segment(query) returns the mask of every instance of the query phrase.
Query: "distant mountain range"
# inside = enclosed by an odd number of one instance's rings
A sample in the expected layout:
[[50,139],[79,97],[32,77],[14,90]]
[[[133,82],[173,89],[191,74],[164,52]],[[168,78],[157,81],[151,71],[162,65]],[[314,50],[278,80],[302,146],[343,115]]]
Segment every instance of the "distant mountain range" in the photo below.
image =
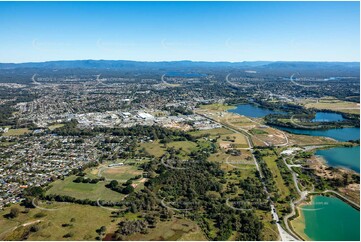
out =
[[12,63],[0,63],[0,69],[36,68],[47,69],[68,69],[72,68],[89,69],[115,69],[122,70],[129,69],[127,70],[136,69],[156,69],[187,68],[249,68],[266,69],[270,70],[275,69],[301,69],[305,70],[320,69],[351,69],[355,70],[360,68],[360,62],[323,62],[275,61],[276,62],[268,61],[255,61],[233,62],[214,62],[192,61],[172,61],[150,62],[138,61],[116,60],[75,60],[73,61],[56,61],[38,62],[18,63],[20,64]]

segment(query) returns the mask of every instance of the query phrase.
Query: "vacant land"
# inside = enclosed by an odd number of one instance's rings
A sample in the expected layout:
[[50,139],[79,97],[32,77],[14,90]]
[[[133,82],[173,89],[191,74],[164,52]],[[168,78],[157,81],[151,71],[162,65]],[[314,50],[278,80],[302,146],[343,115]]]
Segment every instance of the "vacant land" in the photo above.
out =
[[174,141],[176,142],[171,142],[167,144],[167,147],[172,147],[176,149],[180,149],[185,151],[189,153],[197,150],[197,144],[193,142],[189,141]]
[[226,135],[222,135],[219,142],[220,146],[228,146],[231,148],[249,148],[249,146],[246,138],[243,134],[237,133],[232,133],[234,134]]
[[226,161],[230,163],[236,161],[242,162],[240,163],[244,164],[254,164],[254,162],[251,151],[249,150],[240,150],[240,155],[234,155],[236,156],[230,155],[229,154],[226,160]]
[[210,161],[220,163],[220,165],[221,169],[227,172],[232,170],[236,170],[241,174],[234,177],[235,181],[241,177],[243,179],[251,175],[256,171],[256,167],[253,162],[253,161],[242,159],[237,156],[238,157],[233,157],[223,152],[219,152],[215,154],[213,154],[207,159]]
[[263,134],[268,134],[268,132],[263,129],[259,129],[253,128],[255,129],[251,129],[250,132],[251,134],[255,135],[260,134],[258,135]]
[[[225,176],[227,182],[224,188],[238,184],[243,180],[247,178],[251,178],[258,179],[256,176],[256,169],[255,165],[240,165],[223,163],[220,167],[227,172]],[[272,223],[273,219],[271,213],[267,211],[258,210],[253,208],[252,212],[256,214],[264,225],[261,235],[263,240],[277,240],[279,235],[277,229],[276,225]],[[236,186],[237,188],[230,193],[226,193],[226,198],[237,199],[244,192],[241,188]],[[230,237],[230,240],[235,240],[237,237],[237,232]],[[233,160],[237,159],[237,157],[229,157],[229,159]]]
[[141,143],[140,146],[141,149],[144,148],[146,152],[153,156],[158,158],[162,156],[165,152],[165,147],[164,145],[159,143],[158,141],[153,141],[155,142]]
[[105,177],[106,180],[117,180],[123,182],[127,181],[128,179],[133,178],[138,175],[140,175],[142,174],[142,170],[138,169],[137,166],[125,165],[117,167],[104,167],[99,169],[101,169],[100,174],[101,176]]
[[264,157],[263,158],[268,168],[271,170],[273,178],[280,193],[280,199],[282,200],[286,200],[286,197],[290,195],[290,192],[283,179],[276,162],[277,156],[273,155],[268,155]]
[[[0,211],[0,240],[22,240],[24,235],[29,231],[31,226],[37,225],[38,231],[36,232],[31,232],[28,236],[28,240],[95,240],[97,235],[96,230],[103,226],[108,226],[113,223],[117,222],[116,218],[112,223],[111,211],[98,207],[83,205],[59,203],[53,204],[59,209],[55,210],[41,210],[37,208],[31,209],[28,213],[20,212],[18,217],[11,219],[4,218],[4,215],[8,214],[11,208],[7,208],[3,211]],[[20,207],[19,205],[14,205],[11,207],[17,207],[20,211],[24,211],[24,207]]]
[[62,180],[58,180],[52,183],[51,182],[51,187],[46,193],[47,195],[50,194],[67,195],[79,199],[89,199],[95,201],[98,199],[109,201],[120,201],[124,196],[121,194],[111,190],[104,186],[109,182],[101,181],[96,184],[84,183],[76,183],[72,181],[77,177],[75,176],[70,176]]
[[64,124],[56,124],[48,126],[48,129],[53,130],[55,130],[56,129],[64,126]]
[[359,103],[344,101],[331,97],[324,97],[320,99],[305,99],[300,102],[307,108],[324,109],[341,112],[355,114],[360,114],[360,105]]
[[15,142],[0,141],[0,147],[6,147],[16,144]]
[[25,128],[21,128],[19,129],[9,129],[9,131],[5,133],[3,133],[3,136],[17,136],[27,134],[25,133],[30,133],[31,131],[29,129]]
[[147,241],[158,240],[156,241],[172,240],[201,241],[207,240],[205,236],[202,231],[196,223],[190,220],[178,217],[178,218],[174,217],[171,221],[163,221],[158,223],[156,228],[150,229],[148,234],[143,234],[137,233],[133,234],[126,238],[128,240],[134,240],[138,241],[140,240]]
[[[259,141],[259,143],[264,143],[260,146],[271,145],[280,145],[287,144],[287,140],[285,136],[284,132],[281,131],[277,129],[269,127],[263,127],[262,125],[262,128],[258,128],[256,132],[252,137],[252,140],[255,142]],[[250,130],[254,132],[255,129]]]
[[331,138],[325,137],[316,136],[302,135],[298,135],[285,132],[286,136],[287,135],[289,142],[289,146],[295,145],[299,146],[318,145],[334,144],[338,143],[338,142]]
[[218,111],[225,111],[227,110],[236,108],[236,106],[224,105],[225,104],[213,103],[215,104],[203,105],[199,106],[203,109],[213,110]]
[[[139,165],[148,160],[130,159],[126,160],[122,159],[118,159],[115,161],[108,161],[96,167],[89,168],[85,170],[85,176],[92,179],[102,177],[106,178],[106,181],[100,181],[96,184],[86,183],[76,183],[72,181],[77,177],[74,175],[67,177],[63,180],[58,180],[50,184],[51,187],[46,194],[52,194],[65,195],[80,199],[89,199],[93,201],[99,199],[107,201],[121,201],[125,196],[106,187],[110,180],[116,180],[120,183],[124,183],[129,179],[142,174],[144,172],[139,167]],[[134,185],[139,189],[143,186],[145,180],[141,178],[134,181]],[[114,163],[124,163],[120,166],[109,167],[108,165]]]
[[256,214],[260,217],[264,227],[262,231],[262,236],[263,240],[267,241],[271,241],[280,240],[278,230],[276,224],[270,222],[274,221],[273,220],[272,214],[270,212],[259,210],[255,210]]
[[[240,115],[227,112],[219,112],[211,110],[201,109],[197,109],[197,113],[203,114],[225,125],[226,126],[245,134],[246,132],[253,138],[251,138],[254,145],[257,146],[282,145],[288,143],[282,131],[263,125],[262,119],[252,119],[245,116]],[[244,148],[248,147],[247,141],[245,144],[238,147],[239,148]]]
[[230,156],[223,151],[224,150],[219,150],[218,152],[210,155],[208,159],[210,161],[214,162],[225,163],[227,158],[228,157]]
[[209,135],[211,137],[217,136],[230,134],[234,133],[234,132],[228,129],[224,128],[214,128],[216,129],[202,130],[189,132],[192,136],[197,137],[204,135]]

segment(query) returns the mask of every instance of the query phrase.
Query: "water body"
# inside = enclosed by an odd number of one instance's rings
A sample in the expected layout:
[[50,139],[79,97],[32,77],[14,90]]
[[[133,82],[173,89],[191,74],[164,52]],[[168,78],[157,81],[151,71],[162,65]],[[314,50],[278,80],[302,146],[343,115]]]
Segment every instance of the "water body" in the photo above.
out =
[[301,212],[303,216],[305,226],[302,233],[306,234],[311,240],[328,241],[360,241],[360,212],[341,200],[335,197],[315,196],[312,200],[312,204],[303,206],[301,208]]
[[325,150],[318,150],[314,153],[321,156],[326,160],[328,165],[336,167],[343,167],[351,169],[359,173],[360,173],[360,146],[356,146],[352,147],[338,147]]
[[206,74],[196,73],[192,73],[176,72],[169,72],[165,74],[167,75],[166,76],[172,77],[176,77],[193,78],[200,77],[204,77],[208,76]]
[[328,122],[343,121],[344,119],[341,114],[329,112],[317,112],[314,119],[312,119],[312,122]]
[[[290,133],[306,135],[315,136],[322,136],[332,138],[339,141],[357,140],[360,139],[360,128],[356,127],[348,128],[344,128],[324,130],[302,129],[282,127],[280,126],[275,126],[275,128],[290,132]],[[242,104],[233,109],[227,110],[230,112],[239,114],[255,118],[261,118],[269,114],[277,114],[275,113],[281,114],[285,112],[279,111],[275,111],[265,108],[250,104]],[[342,115],[328,112],[317,112],[315,119],[322,120],[336,121],[343,117]]]
[[275,111],[265,108],[250,104],[243,104],[239,105],[234,109],[227,110],[230,112],[239,114],[250,117],[257,118],[261,118],[269,114],[275,114],[284,113],[280,111]]
[[326,130],[313,130],[290,128],[277,126],[276,128],[279,129],[290,132],[290,133],[306,135],[315,136],[320,136],[329,137],[339,141],[357,140],[360,139],[360,128],[357,127],[347,128],[332,129]]

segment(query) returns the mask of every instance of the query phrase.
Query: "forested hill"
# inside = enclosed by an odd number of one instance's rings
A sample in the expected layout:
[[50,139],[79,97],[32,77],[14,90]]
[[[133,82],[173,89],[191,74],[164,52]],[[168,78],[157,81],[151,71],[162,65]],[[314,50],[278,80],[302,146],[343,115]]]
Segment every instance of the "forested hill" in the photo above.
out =
[[216,80],[223,80],[230,73],[234,76],[256,78],[269,78],[267,79],[287,78],[296,73],[298,77],[311,77],[327,79],[333,77],[350,77],[358,83],[360,70],[360,62],[282,62],[258,61],[250,62],[246,61],[242,62],[195,62],[191,61],[149,62],[118,60],[75,60],[73,61],[60,61],[38,62],[21,63],[17,64],[13,63],[0,63],[0,83],[31,83],[33,75],[37,74],[38,77],[56,78],[62,78],[72,76],[83,77],[101,74],[104,78],[111,77],[137,78],[141,76],[141,78],[160,78],[163,74],[172,73],[181,73],[186,74],[193,73],[203,76],[212,76]]
[[196,62],[184,60],[185,61],[171,61],[151,62],[139,61],[117,60],[76,60],[72,61],[57,61],[39,62],[17,63],[19,64],[11,63],[0,63],[0,69],[30,68],[57,68],[61,69],[74,68],[84,68],[91,69],[96,68],[103,69],[107,68],[116,69],[126,69],[149,68],[154,69],[165,68],[194,68],[223,67],[253,67],[265,65],[271,63],[266,61],[246,62]]
[[212,67],[227,68],[249,68],[274,69],[284,68],[289,69],[328,69],[332,68],[349,69],[359,69],[361,63],[357,62],[297,62],[299,61],[292,62],[278,61],[274,62],[268,61],[254,61],[232,62],[215,62],[193,61],[172,61],[150,62],[138,61],[116,60],[74,60],[72,61],[51,61],[43,62],[13,63],[0,63],[0,69],[32,68],[57,68],[61,69],[74,68],[82,68],[91,69],[95,68],[104,69],[108,68],[115,69],[119,69],[156,68],[156,69],[163,68],[208,68]]

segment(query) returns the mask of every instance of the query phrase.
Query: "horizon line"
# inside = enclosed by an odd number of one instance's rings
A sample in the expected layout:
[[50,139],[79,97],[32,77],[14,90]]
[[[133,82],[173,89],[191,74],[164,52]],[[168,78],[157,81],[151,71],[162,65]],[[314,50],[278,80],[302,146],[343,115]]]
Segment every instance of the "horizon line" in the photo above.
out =
[[215,61],[199,60],[155,60],[138,60],[116,59],[67,59],[69,60],[63,59],[57,59],[59,60],[54,60],[34,61],[12,62],[0,62],[0,64],[22,64],[37,63],[54,62],[58,62],[85,61],[118,61],[139,62],[155,63],[168,62],[196,62],[217,63],[233,63],[254,62],[300,62],[309,63],[316,62],[321,63],[319,62],[328,63],[360,63],[360,60],[354,61],[350,61],[328,60],[245,60],[235,61],[219,60]]

